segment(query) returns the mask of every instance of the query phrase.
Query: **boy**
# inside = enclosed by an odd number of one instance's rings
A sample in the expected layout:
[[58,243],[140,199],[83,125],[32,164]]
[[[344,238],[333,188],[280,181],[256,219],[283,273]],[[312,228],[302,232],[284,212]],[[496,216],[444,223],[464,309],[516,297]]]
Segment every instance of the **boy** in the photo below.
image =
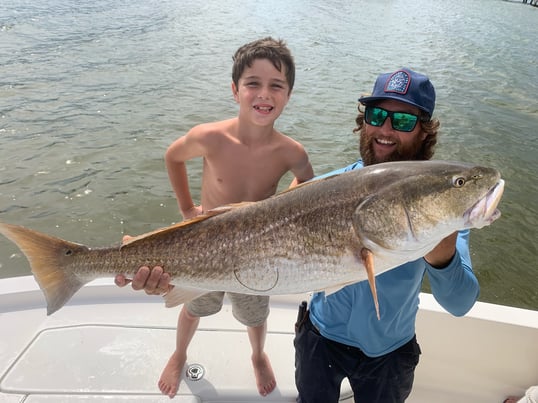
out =
[[[232,91],[239,108],[238,116],[228,120],[198,125],[170,145],[165,155],[167,171],[183,217],[189,219],[221,205],[245,201],[257,201],[273,195],[282,176],[290,170],[295,176],[293,184],[305,182],[313,177],[313,170],[307,154],[302,145],[274,129],[273,125],[288,102],[294,84],[295,70],[294,62],[290,52],[283,41],[268,37],[247,44],[238,49],[234,56]],[[252,350],[252,362],[259,393],[264,396],[271,392],[277,384],[269,359],[264,351],[264,346],[269,308],[269,297],[229,293],[234,316],[246,326]],[[179,316],[176,340],[176,347],[161,375],[158,385],[162,393],[172,398],[177,394],[182,370],[187,358],[187,348],[198,326],[200,317],[217,313],[222,307],[224,292],[211,292],[184,305]],[[190,194],[185,161],[203,156],[203,171],[201,197],[201,205],[194,204]]]

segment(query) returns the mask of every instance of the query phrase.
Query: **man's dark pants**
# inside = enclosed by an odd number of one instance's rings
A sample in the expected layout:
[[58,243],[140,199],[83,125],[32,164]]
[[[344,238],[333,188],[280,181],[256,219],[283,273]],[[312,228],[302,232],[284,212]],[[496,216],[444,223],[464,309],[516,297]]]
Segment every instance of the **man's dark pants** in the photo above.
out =
[[420,349],[415,337],[400,348],[383,356],[372,358],[365,355],[360,349],[342,344],[323,337],[313,325],[306,312],[305,316],[296,327],[296,334],[294,342],[295,348],[296,385],[299,392],[297,403],[337,403],[340,395],[340,386],[343,379],[347,377],[349,381],[354,394],[355,403],[403,403],[411,392],[414,378],[414,370],[419,361]]

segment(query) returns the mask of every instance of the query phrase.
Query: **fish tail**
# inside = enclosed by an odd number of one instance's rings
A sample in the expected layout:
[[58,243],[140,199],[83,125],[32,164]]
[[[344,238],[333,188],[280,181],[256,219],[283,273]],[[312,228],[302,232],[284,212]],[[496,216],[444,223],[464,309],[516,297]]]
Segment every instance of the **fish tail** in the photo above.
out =
[[83,285],[92,280],[92,278],[79,278],[69,264],[72,260],[75,253],[83,250],[87,252],[88,248],[82,245],[70,242],[19,226],[4,223],[0,223],[0,232],[17,245],[26,256],[30,264],[32,272],[44,295],[47,303],[47,315],[52,314],[63,306]]

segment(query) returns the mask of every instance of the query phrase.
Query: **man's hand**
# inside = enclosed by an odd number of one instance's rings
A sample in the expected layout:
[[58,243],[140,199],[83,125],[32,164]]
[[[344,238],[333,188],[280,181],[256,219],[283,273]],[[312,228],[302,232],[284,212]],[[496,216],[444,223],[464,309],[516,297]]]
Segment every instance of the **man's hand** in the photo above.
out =
[[[169,274],[164,272],[163,268],[159,266],[156,266],[152,269],[146,266],[142,266],[131,280],[120,274],[116,275],[115,280],[115,284],[120,287],[124,287],[130,283],[133,289],[138,291],[143,289],[148,295],[160,295],[165,294],[170,291],[173,287],[170,283],[171,278]],[[127,235],[122,238],[124,242],[132,237]]]
[[456,249],[456,241],[458,233],[455,232],[442,240],[431,252],[424,256],[424,258],[429,264],[435,268],[441,269],[446,267],[451,261],[455,253]]
[[115,278],[115,284],[120,287],[123,287],[130,283],[134,290],[144,290],[149,295],[160,295],[165,294],[170,291],[173,287],[170,283],[170,277],[168,273],[165,273],[162,267],[157,266],[152,269],[146,266],[142,266],[135,275],[132,280],[127,278],[122,274],[118,274]]

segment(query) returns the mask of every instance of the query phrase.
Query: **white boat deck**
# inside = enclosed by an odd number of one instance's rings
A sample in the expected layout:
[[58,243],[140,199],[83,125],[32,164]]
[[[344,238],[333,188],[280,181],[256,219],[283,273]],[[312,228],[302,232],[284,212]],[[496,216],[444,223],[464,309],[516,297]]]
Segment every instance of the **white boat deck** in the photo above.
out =
[[[266,346],[277,378],[278,388],[265,398],[258,395],[250,361],[250,348],[245,330],[232,316],[230,307],[226,303],[221,313],[203,319],[190,347],[188,364],[196,371],[200,365],[204,372],[200,380],[182,379],[178,395],[172,400],[160,394],[156,382],[175,344],[175,332],[178,310],[165,308],[160,297],[148,297],[142,292],[133,292],[129,287],[120,290],[112,284],[112,280],[95,282],[84,288],[61,310],[50,316],[46,316],[43,296],[31,276],[0,280],[0,403],[73,402],[179,402],[183,403],[232,402],[295,402],[293,330],[299,302],[308,296],[272,297]],[[538,382],[538,312],[480,303],[465,318],[455,318],[443,312],[428,294],[422,294],[417,333],[423,354],[416,375],[414,390],[408,401],[412,403],[450,402],[499,403],[509,394],[522,394],[526,387]],[[342,401],[352,402],[348,385],[343,385]]]

